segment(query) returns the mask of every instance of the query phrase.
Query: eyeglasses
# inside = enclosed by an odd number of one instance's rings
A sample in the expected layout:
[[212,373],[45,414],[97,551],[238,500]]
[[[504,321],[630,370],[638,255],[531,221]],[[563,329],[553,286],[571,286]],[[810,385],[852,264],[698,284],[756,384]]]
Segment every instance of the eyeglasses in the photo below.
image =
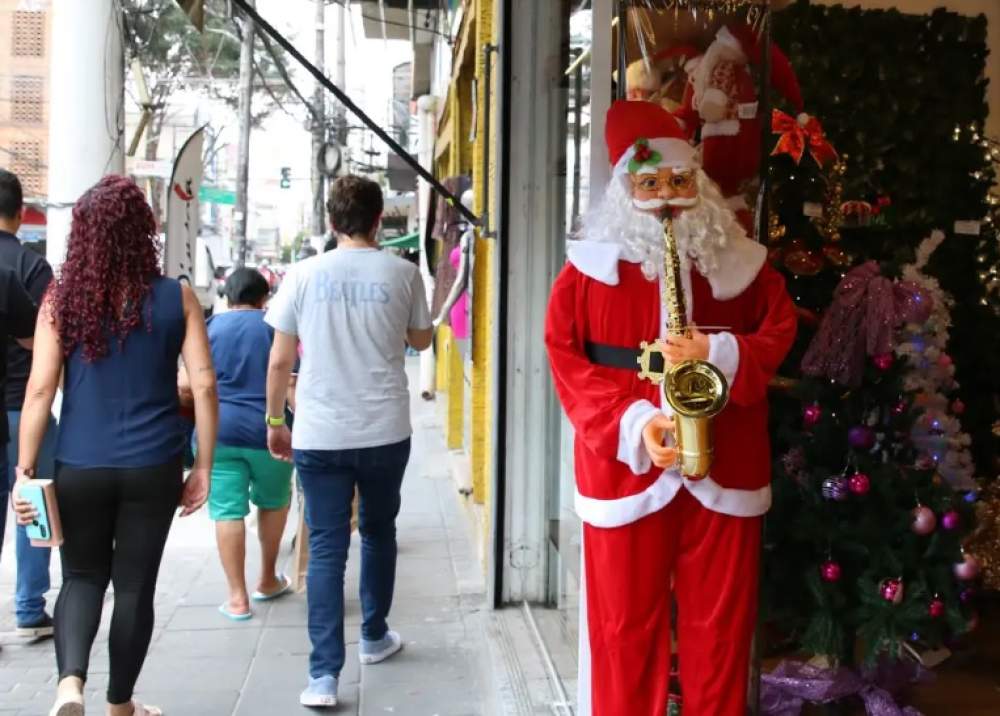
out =
[[689,190],[695,183],[696,175],[693,170],[676,171],[668,169],[669,173],[664,172],[653,174],[632,175],[633,184],[642,190],[648,192],[658,192],[667,187],[675,192]]

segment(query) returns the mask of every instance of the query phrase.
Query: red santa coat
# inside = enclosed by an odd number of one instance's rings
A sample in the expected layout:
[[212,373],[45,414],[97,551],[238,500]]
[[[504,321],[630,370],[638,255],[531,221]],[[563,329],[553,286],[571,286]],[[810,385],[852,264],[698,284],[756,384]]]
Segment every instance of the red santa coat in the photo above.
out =
[[599,528],[626,525],[665,507],[681,489],[687,489],[705,508],[733,516],[757,516],[766,512],[771,503],[767,387],[795,338],[796,316],[782,277],[766,263],[766,250],[758,243],[741,237],[721,255],[719,269],[707,279],[691,268],[684,277],[689,319],[702,326],[727,326],[728,330],[706,329],[710,336],[710,361],[722,370],[730,384],[730,404],[714,419],[715,457],[710,476],[694,482],[673,471],[653,469],[641,441],[641,430],[656,411],[668,412],[658,387],[639,379],[637,372],[593,364],[584,353],[586,341],[630,348],[666,335],[666,317],[662,309],[662,281],[646,280],[638,263],[630,261],[622,245],[589,241],[571,242],[568,263],[554,284],[547,316],[545,337],[558,395],[575,430],[576,510],[583,521]]

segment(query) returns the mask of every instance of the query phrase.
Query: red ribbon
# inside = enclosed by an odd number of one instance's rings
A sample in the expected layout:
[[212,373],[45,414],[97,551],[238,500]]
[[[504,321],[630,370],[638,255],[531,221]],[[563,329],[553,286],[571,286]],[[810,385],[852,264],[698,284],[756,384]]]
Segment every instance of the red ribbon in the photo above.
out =
[[781,135],[772,154],[788,153],[798,165],[807,147],[815,160],[822,166],[837,159],[837,153],[826,137],[818,120],[813,116],[799,115],[805,118],[804,124],[780,110],[774,109],[772,115],[772,133]]

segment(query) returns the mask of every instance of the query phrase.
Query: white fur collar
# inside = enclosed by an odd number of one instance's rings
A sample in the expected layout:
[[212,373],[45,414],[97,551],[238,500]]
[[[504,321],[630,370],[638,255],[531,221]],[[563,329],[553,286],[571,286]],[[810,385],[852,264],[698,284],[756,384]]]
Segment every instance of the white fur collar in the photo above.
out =
[[[746,237],[734,238],[718,255],[718,267],[708,278],[714,299],[722,301],[731,299],[741,294],[754,280],[766,261],[767,251],[763,245]],[[607,241],[575,240],[567,242],[567,258],[572,265],[585,275],[606,285],[619,285],[618,262],[622,260],[634,263],[639,263],[623,245]]]

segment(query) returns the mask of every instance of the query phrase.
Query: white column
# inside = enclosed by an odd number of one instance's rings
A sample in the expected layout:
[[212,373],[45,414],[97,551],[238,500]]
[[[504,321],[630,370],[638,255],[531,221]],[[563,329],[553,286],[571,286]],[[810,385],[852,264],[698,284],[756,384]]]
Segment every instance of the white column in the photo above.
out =
[[548,564],[548,510],[550,491],[558,475],[560,410],[554,392],[543,340],[545,313],[551,285],[563,263],[565,234],[565,181],[556,170],[565,163],[567,127],[567,98],[562,51],[564,18],[559,3],[530,0],[509,0],[502,5],[511,18],[509,57],[510,105],[500,111],[509,114],[510,135],[501,138],[504,144],[498,176],[507,175],[507,195],[500,219],[501,272],[506,275],[506,292],[497,298],[506,303],[506,320],[497,328],[506,334],[506,362],[502,396],[497,396],[493,405],[505,404],[505,421],[496,428],[505,434],[504,504],[497,504],[504,527],[501,562],[503,573],[500,601],[507,603],[549,601]]
[[53,0],[51,5],[52,21],[49,105],[48,198],[53,205],[47,212],[47,258],[54,267],[62,263],[71,222],[71,205],[91,186],[106,174],[124,173],[124,97],[123,92],[124,70],[120,18],[115,14],[115,0]]
[[612,65],[612,38],[617,29],[612,30],[613,11],[612,2],[600,2],[595,4],[592,18],[591,75],[590,178],[589,204],[593,206],[599,201],[610,179],[610,169],[606,146],[604,141],[605,119],[612,100],[612,81],[610,69]]
[[[436,117],[437,99],[430,95],[418,97],[417,103],[419,123],[419,161],[428,171],[433,172],[434,149],[436,136]],[[423,240],[426,235],[426,223],[432,194],[430,184],[422,178],[418,178],[418,230],[420,237],[419,267],[427,295],[428,304],[431,304],[434,288],[434,281],[430,272],[429,259],[426,253]],[[429,399],[434,396],[436,388],[435,354],[433,350],[427,350],[420,353],[420,389],[422,397]]]

